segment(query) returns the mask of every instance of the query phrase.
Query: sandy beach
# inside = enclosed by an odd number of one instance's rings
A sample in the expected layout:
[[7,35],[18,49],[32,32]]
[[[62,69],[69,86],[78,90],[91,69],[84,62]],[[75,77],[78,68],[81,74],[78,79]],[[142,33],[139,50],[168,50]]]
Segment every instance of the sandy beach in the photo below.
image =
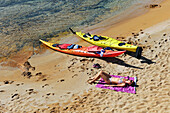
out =
[[[118,37],[122,37],[126,40],[130,39],[143,47],[143,50],[141,59],[137,59],[131,55],[125,54],[112,58],[88,58],[69,55],[57,52],[42,45],[42,48],[46,49],[45,53],[34,55],[25,62],[25,61],[18,63],[16,68],[0,66],[0,73],[1,77],[0,82],[0,113],[20,113],[24,112],[28,113],[32,112],[37,113],[48,113],[53,112],[57,113],[72,112],[85,112],[87,113],[92,112],[96,113],[100,112],[127,113],[170,113],[170,92],[169,88],[170,84],[170,56],[170,15],[168,11],[170,10],[170,0],[166,0],[157,6],[159,7],[152,8],[146,13],[120,22],[116,24],[107,24],[103,26],[102,30],[98,30],[101,23],[90,28],[86,28],[84,31],[91,30],[89,32],[115,38]],[[132,94],[97,88],[95,86],[96,84],[91,85],[87,83],[87,80],[95,75],[99,70],[92,67],[94,63],[98,63],[101,65],[101,69],[110,74],[125,76],[136,77],[138,78],[136,94]],[[78,44],[87,46],[92,45],[80,39]],[[79,38],[70,33],[69,37]],[[23,74],[23,70],[29,72],[27,75]],[[103,21],[108,23],[111,19]]]

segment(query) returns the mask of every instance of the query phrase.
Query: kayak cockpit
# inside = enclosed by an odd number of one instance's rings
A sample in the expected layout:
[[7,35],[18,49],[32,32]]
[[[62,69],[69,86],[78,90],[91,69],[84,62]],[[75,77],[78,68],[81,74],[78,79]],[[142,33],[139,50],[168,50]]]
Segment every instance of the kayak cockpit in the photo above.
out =
[[107,40],[107,38],[101,36],[93,35],[93,36],[89,33],[87,33],[82,36],[85,38],[90,38],[90,40],[98,41],[101,40]]
[[51,46],[56,47],[57,47],[61,49],[76,49],[81,48],[83,47],[77,44],[54,44]]

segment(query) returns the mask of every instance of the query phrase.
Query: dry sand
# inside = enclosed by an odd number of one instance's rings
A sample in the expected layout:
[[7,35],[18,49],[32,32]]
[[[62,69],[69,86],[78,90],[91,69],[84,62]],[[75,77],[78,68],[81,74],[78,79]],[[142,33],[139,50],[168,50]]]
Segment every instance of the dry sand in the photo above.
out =
[[[160,7],[152,9],[147,13],[141,16],[122,22],[115,26],[111,26],[105,31],[99,33],[110,37],[114,31],[114,36],[121,34],[120,36],[129,36],[132,40],[143,46],[142,59],[137,59],[131,55],[124,55],[114,58],[106,58],[104,59],[79,57],[60,53],[49,49],[43,55],[35,55],[28,60],[30,64],[26,63],[24,69],[32,74],[22,75],[22,70],[16,68],[4,67],[0,67],[0,72],[1,76],[0,83],[0,112],[18,113],[25,112],[47,112],[45,113],[54,112],[113,112],[117,113],[122,112],[135,112],[140,113],[144,112],[157,113],[157,112],[162,113],[170,112],[170,92],[169,88],[170,74],[170,51],[169,53],[170,45],[170,15],[166,14],[170,8],[168,4],[170,4],[170,0],[167,0],[162,3]],[[111,74],[114,74],[126,76],[136,76],[138,80],[137,94],[129,94],[96,88],[95,85],[89,85],[86,81],[91,77],[95,75],[99,70],[92,67],[94,63],[99,63],[102,67],[101,69]],[[130,35],[133,32],[140,34],[134,37]],[[140,29],[146,29],[141,32]],[[161,14],[165,12],[165,15]]]

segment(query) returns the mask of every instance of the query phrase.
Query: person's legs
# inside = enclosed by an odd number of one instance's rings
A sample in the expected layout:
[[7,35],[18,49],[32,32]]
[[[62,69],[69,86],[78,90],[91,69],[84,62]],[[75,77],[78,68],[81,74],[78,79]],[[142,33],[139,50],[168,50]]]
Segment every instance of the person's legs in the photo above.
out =
[[100,77],[101,75],[101,79],[102,77],[104,81],[108,84],[110,84],[111,83],[109,79],[110,78],[112,77],[108,74],[102,71]]
[[100,76],[102,72],[103,71],[101,71],[97,73],[96,76],[91,79],[90,80],[89,82],[90,84],[97,80],[102,76]]
[[99,79],[99,78],[103,78],[103,79],[106,83],[110,84],[110,80],[109,79],[111,76],[108,74],[102,71],[100,71],[100,72],[96,74],[96,75],[93,79],[89,81],[90,84]]

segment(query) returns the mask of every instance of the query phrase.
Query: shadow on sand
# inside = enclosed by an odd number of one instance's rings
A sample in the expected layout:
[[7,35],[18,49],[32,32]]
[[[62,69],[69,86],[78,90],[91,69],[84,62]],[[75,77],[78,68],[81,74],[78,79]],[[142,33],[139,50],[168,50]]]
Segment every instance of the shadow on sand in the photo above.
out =
[[151,64],[156,63],[156,62],[151,61],[153,60],[147,59],[147,58],[142,56],[141,59],[144,60],[140,62],[143,63]]
[[[155,62],[154,62],[151,60],[143,56],[140,57],[142,58],[138,58],[142,60],[141,63],[145,63],[150,64],[157,63]],[[135,53],[131,52],[127,52],[124,54],[127,54],[133,57],[135,57]]]
[[120,65],[127,67],[140,69],[144,69],[143,68],[134,66],[126,63],[122,60],[115,57],[111,57],[113,58],[98,58],[103,60],[107,61],[106,62]]

